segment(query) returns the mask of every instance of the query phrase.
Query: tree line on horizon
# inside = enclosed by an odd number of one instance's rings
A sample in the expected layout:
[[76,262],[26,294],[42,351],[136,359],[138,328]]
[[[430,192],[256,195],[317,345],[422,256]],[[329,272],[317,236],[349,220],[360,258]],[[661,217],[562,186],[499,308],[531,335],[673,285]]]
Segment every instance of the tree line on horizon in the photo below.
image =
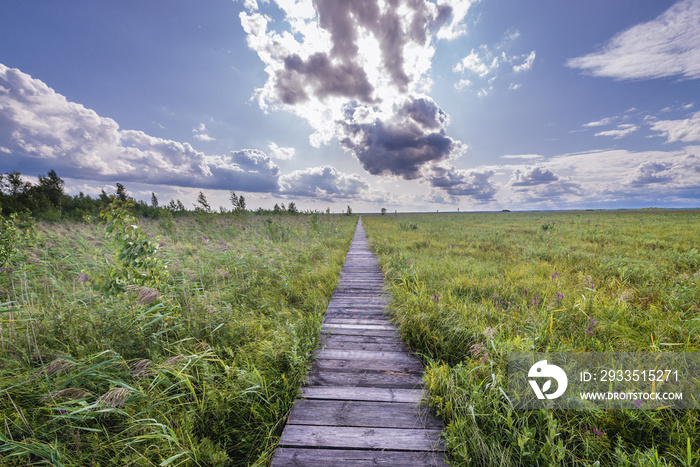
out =
[[[203,192],[199,192],[196,202],[190,210],[179,199],[171,200],[166,204],[161,204],[153,191],[151,195],[151,204],[132,198],[122,183],[116,183],[116,193],[108,194],[103,188],[96,199],[81,192],[76,195],[69,195],[64,192],[65,183],[52,168],[46,175],[39,175],[37,185],[25,180],[18,171],[0,173],[0,215],[28,212],[38,219],[53,221],[65,219],[80,220],[87,216],[96,216],[115,199],[132,202],[134,215],[147,218],[155,218],[165,209],[173,214],[200,213],[248,213],[245,197],[230,190],[230,199],[232,206],[231,210],[221,207],[217,211],[212,208]],[[293,201],[285,207],[284,203],[276,204],[271,210],[259,208],[253,212],[259,214],[271,213],[276,214],[296,214],[301,213]],[[330,207],[325,212],[330,215]],[[347,212],[351,213],[349,205]]]

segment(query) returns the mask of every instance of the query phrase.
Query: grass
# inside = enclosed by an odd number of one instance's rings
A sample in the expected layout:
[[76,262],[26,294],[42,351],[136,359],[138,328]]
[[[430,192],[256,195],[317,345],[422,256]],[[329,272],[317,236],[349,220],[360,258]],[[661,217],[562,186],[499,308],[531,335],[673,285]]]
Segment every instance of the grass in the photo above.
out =
[[700,418],[697,410],[643,410],[537,411],[513,410],[506,396],[508,352],[650,351],[697,352],[700,341],[700,258],[697,229],[700,224],[700,210],[641,210],[635,211],[442,214],[362,216],[372,249],[378,254],[393,296],[392,313],[409,345],[430,364],[425,377],[431,393],[430,400],[447,423],[446,441],[455,465],[650,465],[700,465]]
[[41,223],[14,237],[8,261],[0,271],[0,414],[0,464],[8,466],[47,465],[62,466],[193,466],[267,465],[275,447],[286,416],[309,367],[309,358],[316,347],[322,315],[333,291],[355,227],[356,218],[343,216],[266,216],[200,213],[181,217],[140,220],[136,228],[130,222],[86,223],[75,222]]

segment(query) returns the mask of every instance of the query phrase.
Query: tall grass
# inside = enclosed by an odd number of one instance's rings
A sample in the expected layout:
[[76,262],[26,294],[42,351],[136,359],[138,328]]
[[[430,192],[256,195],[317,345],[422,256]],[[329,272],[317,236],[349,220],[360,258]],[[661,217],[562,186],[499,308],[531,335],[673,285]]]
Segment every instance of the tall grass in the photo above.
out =
[[700,465],[700,418],[697,411],[646,410],[536,411],[513,410],[506,395],[508,352],[607,351],[697,351],[700,340],[700,269],[699,211],[643,210],[639,211],[446,214],[362,217],[373,249],[377,252],[393,293],[393,314],[409,344],[430,363],[425,377],[431,392],[431,400],[447,423],[446,441],[456,465]]
[[[126,246],[119,230],[131,228],[127,222],[108,235],[104,224],[68,222],[36,225],[35,234],[0,272],[0,414],[0,464],[10,466],[45,465],[68,466],[185,465],[214,466],[267,464],[317,344],[322,315],[330,298],[354,230],[356,219],[339,216],[265,216],[200,214],[173,219],[141,220],[126,242],[145,242],[138,247]],[[119,281],[119,287],[104,287],[110,280]],[[144,266],[142,251],[153,257]],[[146,280],[155,274],[159,281]]]

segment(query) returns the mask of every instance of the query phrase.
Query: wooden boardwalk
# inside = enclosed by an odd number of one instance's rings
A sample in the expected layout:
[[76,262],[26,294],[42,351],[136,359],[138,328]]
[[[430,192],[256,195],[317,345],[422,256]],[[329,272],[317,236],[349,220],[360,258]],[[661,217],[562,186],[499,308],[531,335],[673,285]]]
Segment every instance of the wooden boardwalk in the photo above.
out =
[[384,280],[375,255],[369,250],[364,230],[360,219],[336,289],[328,306],[322,330],[322,342],[310,375],[299,399],[294,404],[271,465],[320,467],[335,466],[446,466],[441,435],[443,425],[420,400],[423,392],[422,378],[423,366],[418,358],[408,353],[394,326],[385,314]]

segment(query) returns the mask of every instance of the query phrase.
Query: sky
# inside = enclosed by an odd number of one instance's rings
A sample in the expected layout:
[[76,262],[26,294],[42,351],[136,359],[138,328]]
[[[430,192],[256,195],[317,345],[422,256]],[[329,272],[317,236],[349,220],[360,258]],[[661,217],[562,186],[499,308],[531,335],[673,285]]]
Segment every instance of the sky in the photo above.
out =
[[115,193],[117,181],[135,198],[150,202],[152,191],[162,204],[176,198],[192,208],[200,190],[212,206],[230,209],[229,190],[245,196],[249,210],[294,202],[301,210],[377,212],[383,207],[391,211],[469,211],[700,207],[700,0],[589,0],[584,2],[499,0],[120,0],[5,1],[0,19],[0,172],[18,171],[31,181],[53,169],[65,180],[67,194]]

